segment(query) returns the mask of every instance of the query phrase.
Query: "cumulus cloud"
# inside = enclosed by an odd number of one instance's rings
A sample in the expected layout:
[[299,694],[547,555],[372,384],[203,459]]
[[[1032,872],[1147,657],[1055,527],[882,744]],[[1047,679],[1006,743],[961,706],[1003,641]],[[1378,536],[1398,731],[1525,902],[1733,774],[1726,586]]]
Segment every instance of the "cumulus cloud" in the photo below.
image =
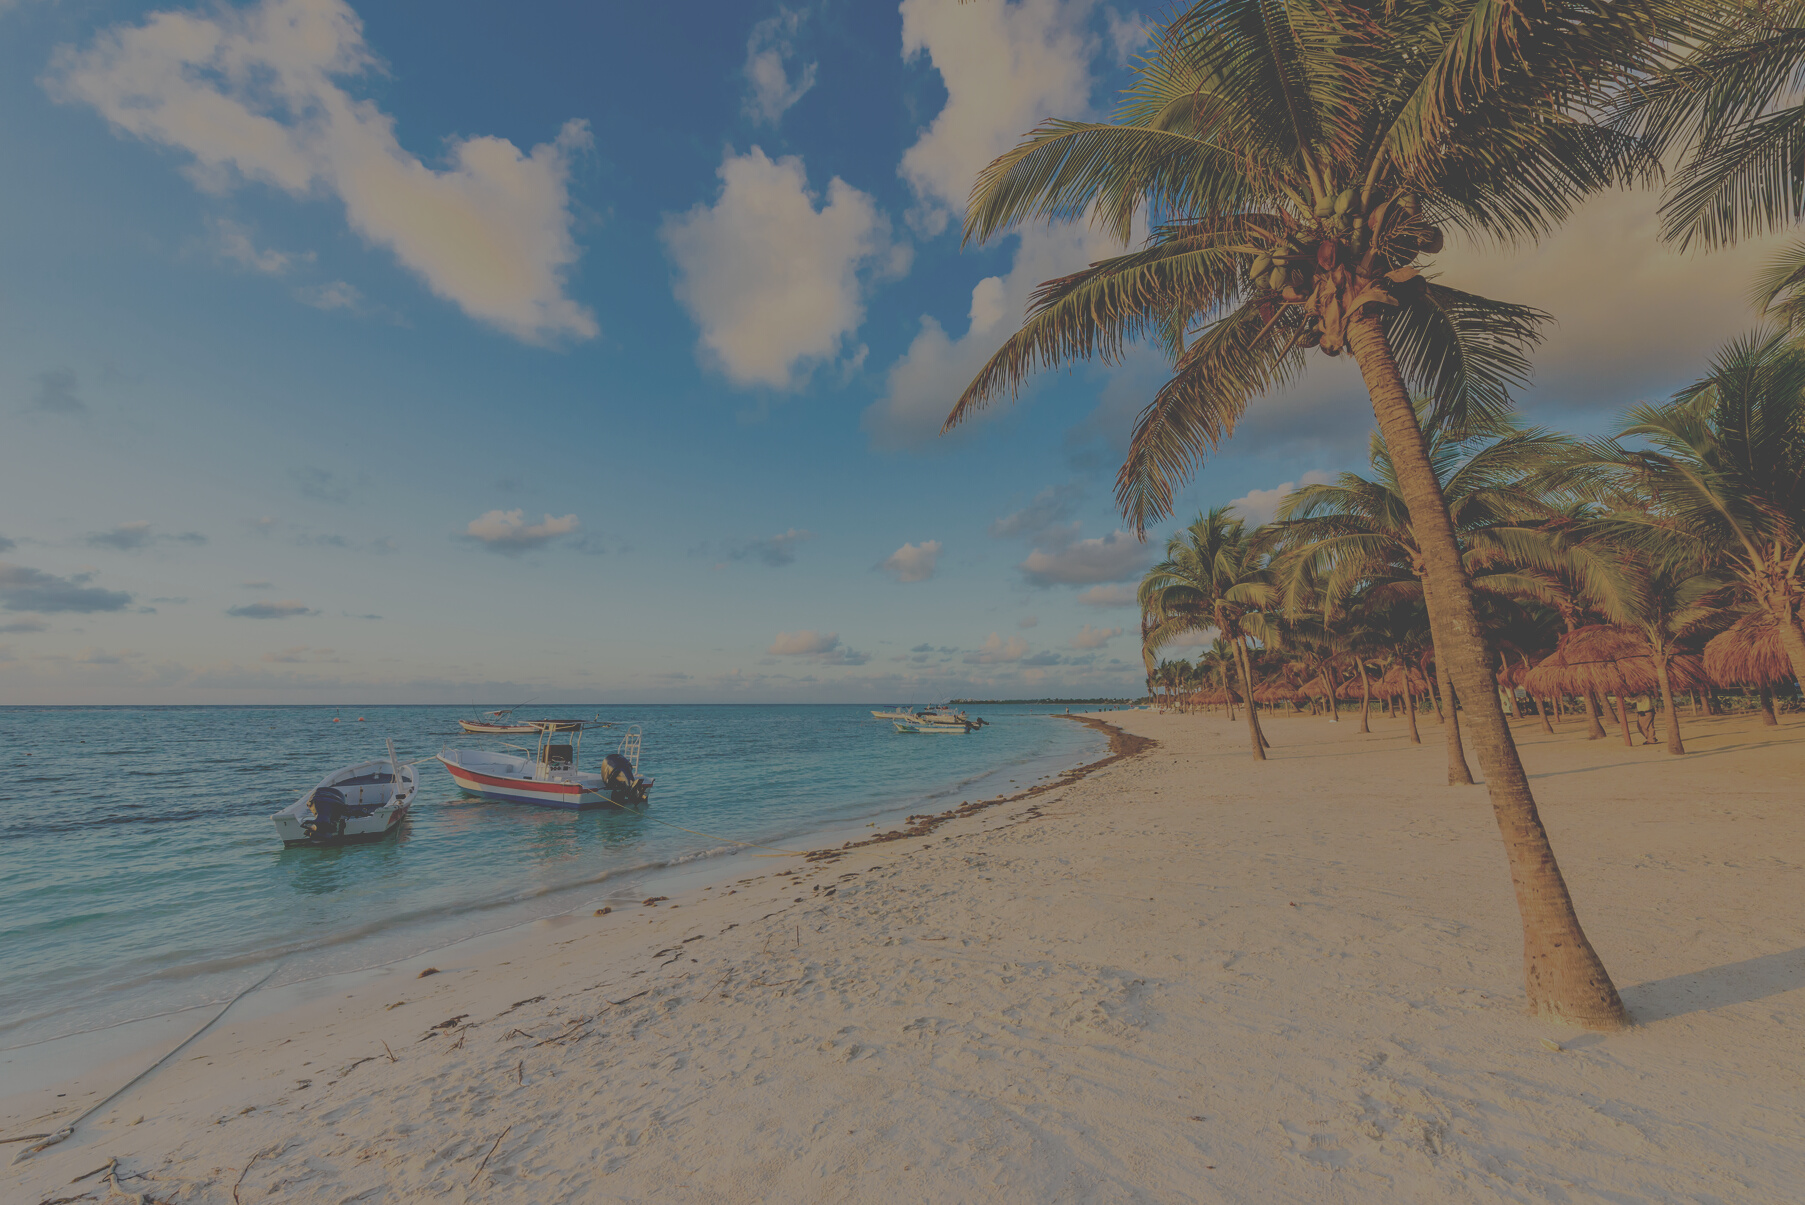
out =
[[996,632],[992,632],[980,648],[964,655],[963,661],[968,664],[993,664],[1019,662],[1029,655],[1029,647],[1025,639],[1018,635],[1012,636],[1005,642]]
[[254,619],[280,619],[301,616],[315,615],[320,613],[300,601],[291,599],[265,602],[257,602],[231,607],[225,613],[230,616]]
[[119,24],[101,31],[87,49],[61,48],[47,71],[46,86],[57,100],[90,105],[122,132],[192,155],[189,175],[205,190],[221,193],[250,182],[270,185],[298,198],[330,193],[343,202],[350,226],[372,244],[387,248],[434,292],[481,321],[529,342],[596,335],[593,315],[566,295],[566,272],[579,256],[571,228],[568,180],[572,157],[592,142],[585,122],[572,120],[551,140],[524,154],[507,139],[483,135],[453,140],[446,149],[447,167],[435,170],[399,144],[393,117],[346,87],[379,69],[357,14],[342,0],[267,0],[252,7],[152,13],[141,25]]
[[973,181],[984,166],[1011,147],[1043,118],[1054,116],[1078,118],[1087,114],[1092,81],[1089,68],[1096,42],[1086,28],[1093,0],[1019,0],[1015,3],[961,4],[956,0],[902,0],[902,56],[909,61],[925,56],[940,75],[948,97],[940,113],[905,153],[899,171],[920,201],[914,219],[927,234],[938,233],[955,210],[962,210]]
[[[904,354],[887,369],[883,395],[864,411],[862,422],[874,447],[884,450],[918,449],[931,444],[961,393],[1024,316],[1029,297],[1038,284],[1122,249],[1107,236],[1084,225],[1063,225],[1054,227],[1032,226],[1022,230],[1009,274],[984,278],[973,287],[965,333],[955,339],[933,315],[922,315],[918,331]],[[1011,404],[1007,397],[997,399],[983,414],[995,415]]]
[[1070,642],[1072,648],[1080,650],[1092,650],[1104,647],[1112,639],[1121,635],[1123,631],[1122,627],[1098,628],[1086,623]]
[[1080,592],[1076,597],[1079,603],[1100,608],[1136,605],[1138,601],[1136,587],[1125,585],[1097,585]]
[[122,523],[105,532],[90,533],[85,540],[89,546],[124,551],[137,551],[159,543],[176,543],[188,545],[201,545],[207,542],[206,537],[198,532],[188,532],[171,535],[155,534],[149,521],[137,520]]
[[575,532],[580,524],[575,513],[553,518],[548,512],[540,523],[528,523],[521,508],[508,511],[492,510],[470,522],[461,538],[505,555],[516,555],[543,547],[558,537]]
[[878,568],[894,577],[898,582],[909,583],[928,580],[934,575],[938,557],[942,550],[941,541],[927,540],[918,545],[906,543],[879,564]]
[[1126,531],[1119,530],[1100,538],[1074,541],[1055,550],[1035,549],[1019,567],[1029,584],[1036,586],[1069,585],[1124,581],[1139,576],[1151,559],[1151,550]]
[[717,200],[665,218],[659,234],[676,269],[675,295],[700,328],[703,356],[737,385],[793,388],[818,364],[838,356],[844,340],[864,321],[861,274],[869,269],[898,273],[906,264],[907,248],[892,241],[889,221],[870,196],[834,177],[828,185],[826,202],[818,208],[801,159],[792,155],[773,161],[756,145],[746,155],[727,154],[717,173],[723,183]]
[[79,414],[88,412],[87,405],[76,392],[79,386],[77,375],[69,368],[57,368],[37,375],[34,379],[36,385],[31,408],[42,412],[66,414]]
[[86,585],[92,575],[84,572],[65,579],[33,568],[0,562],[0,608],[13,611],[92,613],[121,611],[132,602],[132,594]]
[[798,544],[814,538],[814,533],[807,530],[792,528],[782,533],[760,540],[738,541],[729,545],[724,555],[733,560],[755,559],[770,567],[782,567],[795,563]]
[[869,659],[869,654],[853,650],[841,642],[837,633],[824,633],[811,630],[803,630],[793,633],[779,633],[767,650],[770,655],[798,657],[827,664],[864,665]]
[[1154,24],[1137,11],[1125,15],[1111,8],[1106,14],[1107,34],[1116,65],[1125,68],[1135,56],[1151,50],[1150,41]]
[[1304,474],[1300,481],[1287,481],[1270,489],[1255,489],[1229,503],[1250,527],[1273,522],[1278,507],[1285,497],[1304,485],[1326,484],[1332,479],[1329,473],[1318,470],[1313,470]]
[[781,118],[815,83],[817,65],[812,62],[806,64],[792,77],[787,63],[796,56],[795,38],[803,18],[803,12],[786,8],[754,26],[747,45],[747,58],[744,70],[749,87],[744,110],[755,122],[776,126]]
[[227,219],[213,218],[207,222],[213,237],[213,247],[217,257],[253,271],[270,275],[284,275],[298,262],[312,262],[316,256],[311,252],[296,254],[256,246],[249,228]]

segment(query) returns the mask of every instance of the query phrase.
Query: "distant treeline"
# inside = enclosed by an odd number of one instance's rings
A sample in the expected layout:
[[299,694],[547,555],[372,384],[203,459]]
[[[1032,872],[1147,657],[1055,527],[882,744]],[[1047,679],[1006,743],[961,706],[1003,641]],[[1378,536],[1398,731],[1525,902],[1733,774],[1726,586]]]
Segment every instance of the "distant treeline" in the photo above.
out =
[[986,705],[1078,705],[1101,704],[1126,704],[1134,701],[1127,698],[1051,698],[1029,699],[956,699],[949,700],[949,705],[969,706]]

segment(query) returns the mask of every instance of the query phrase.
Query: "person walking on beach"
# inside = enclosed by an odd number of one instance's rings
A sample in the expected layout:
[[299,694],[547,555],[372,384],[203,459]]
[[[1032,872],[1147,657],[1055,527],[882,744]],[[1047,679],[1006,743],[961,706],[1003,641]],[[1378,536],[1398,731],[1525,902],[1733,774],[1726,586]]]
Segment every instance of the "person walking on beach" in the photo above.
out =
[[1643,738],[1643,744],[1650,745],[1657,743],[1654,736],[1653,699],[1648,693],[1637,696],[1636,705],[1636,718],[1637,726]]

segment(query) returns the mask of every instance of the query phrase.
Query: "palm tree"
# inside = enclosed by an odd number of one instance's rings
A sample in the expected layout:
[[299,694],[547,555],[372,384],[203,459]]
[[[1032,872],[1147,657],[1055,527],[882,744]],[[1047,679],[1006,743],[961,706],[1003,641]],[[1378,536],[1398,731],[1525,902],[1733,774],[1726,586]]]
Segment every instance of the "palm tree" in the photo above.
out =
[[1446,226],[1483,237],[1534,238],[1555,227],[1581,198],[1606,187],[1650,177],[1657,164],[1634,140],[1575,116],[1616,80],[1648,70],[1661,19],[1684,13],[1685,0],[1521,5],[1452,0],[1295,0],[1199,0],[1160,30],[1113,122],[1047,121],[980,173],[967,211],[965,237],[984,241],[1025,221],[1091,218],[1127,242],[1142,216],[1153,230],[1143,247],[1041,285],[1024,326],[987,363],[948,415],[952,426],[1043,368],[1097,356],[1113,361],[1144,337],[1172,356],[1176,372],[1139,417],[1116,495],[1138,532],[1170,513],[1174,491],[1236,423],[1249,400],[1296,377],[1310,349],[1356,357],[1421,544],[1431,595],[1430,621],[1463,700],[1506,849],[1523,921],[1530,1009],[1588,1026],[1617,1027],[1624,1018],[1620,997],[1580,925],[1510,736],[1459,548],[1410,399],[1415,389],[1458,418],[1502,412],[1545,315],[1426,281],[1417,260],[1441,250]]
[[[1689,648],[1696,653],[1713,629],[1723,627],[1725,580],[1707,571],[1686,546],[1691,542],[1680,539],[1671,541],[1665,555],[1646,556],[1631,554],[1624,558],[1623,575],[1631,585],[1606,613],[1619,628],[1629,631],[1646,644],[1667,717],[1666,749],[1671,754],[1685,754],[1671,682],[1673,658]],[[1638,529],[1636,535],[1646,536],[1646,529]]]
[[[1684,247],[1697,243],[1714,248],[1793,226],[1805,213],[1805,162],[1796,149],[1805,128],[1805,99],[1798,82],[1805,67],[1805,4],[1797,0],[1699,0],[1683,22],[1670,28],[1673,44],[1691,48],[1682,58],[1624,92],[1613,123],[1654,150],[1680,161],[1662,202],[1663,237]],[[1755,289],[1756,300],[1796,330],[1805,324],[1805,239],[1784,248],[1761,274]]]
[[[1805,351],[1771,330],[1738,339],[1717,353],[1709,376],[1678,394],[1670,405],[1636,407],[1615,440],[1593,442],[1570,474],[1596,491],[1647,499],[1646,507],[1617,506],[1609,523],[1616,537],[1664,559],[1678,540],[1720,567],[1751,603],[1769,614],[1797,678],[1805,683],[1805,634],[1800,625],[1800,608],[1805,602]],[[1643,441],[1643,447],[1625,446],[1623,440]]]
[[1229,507],[1217,507],[1169,539],[1165,559],[1149,569],[1138,588],[1139,605],[1154,621],[1145,640],[1155,649],[1182,634],[1214,628],[1228,641],[1246,707],[1253,757],[1265,761],[1265,741],[1252,695],[1254,678],[1246,647],[1248,614],[1267,604],[1273,595],[1262,557],[1246,533],[1244,525]]
[[[1386,443],[1375,433],[1370,450],[1371,478],[1344,472],[1332,483],[1304,486],[1281,501],[1276,529],[1294,567],[1319,562],[1330,569],[1331,596],[1364,581],[1401,578],[1399,595],[1417,594],[1432,606],[1425,558]],[[1489,537],[1490,530],[1542,509],[1537,497],[1520,487],[1523,480],[1571,445],[1566,437],[1503,419],[1460,430],[1424,413],[1429,455],[1455,530],[1467,547],[1462,559],[1474,587],[1499,591],[1520,590],[1523,586],[1507,557],[1509,541]],[[1434,664],[1445,711],[1449,785],[1469,785],[1474,782],[1464,756],[1448,657],[1436,655]]]

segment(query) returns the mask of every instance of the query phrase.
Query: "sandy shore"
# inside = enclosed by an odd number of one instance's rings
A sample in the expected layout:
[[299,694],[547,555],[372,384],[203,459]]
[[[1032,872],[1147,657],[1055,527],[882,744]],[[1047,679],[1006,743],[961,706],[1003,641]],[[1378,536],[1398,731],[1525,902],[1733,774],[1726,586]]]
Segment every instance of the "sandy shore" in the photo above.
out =
[[[1805,1179],[1805,723],[1765,730],[1746,717],[1690,724],[1687,757],[1519,724],[1519,738],[1583,919],[1639,1024],[1613,1036],[1551,1029],[1522,1015],[1519,929],[1484,788],[1445,788],[1437,725],[1413,748],[1397,723],[1271,720],[1272,761],[1252,763],[1241,724],[1139,712],[1104,717],[1158,744],[1051,790],[829,859],[771,859],[768,874],[598,916],[542,921],[503,946],[417,979],[421,959],[294,1011],[219,1025],[53,1148],[5,1170],[0,1196],[19,1203],[143,1194],[156,1201],[661,1201],[1788,1202]],[[0,1136],[53,1130],[149,1062],[141,1057],[57,1088],[0,1099]],[[117,1179],[73,1179],[117,1158]]]

